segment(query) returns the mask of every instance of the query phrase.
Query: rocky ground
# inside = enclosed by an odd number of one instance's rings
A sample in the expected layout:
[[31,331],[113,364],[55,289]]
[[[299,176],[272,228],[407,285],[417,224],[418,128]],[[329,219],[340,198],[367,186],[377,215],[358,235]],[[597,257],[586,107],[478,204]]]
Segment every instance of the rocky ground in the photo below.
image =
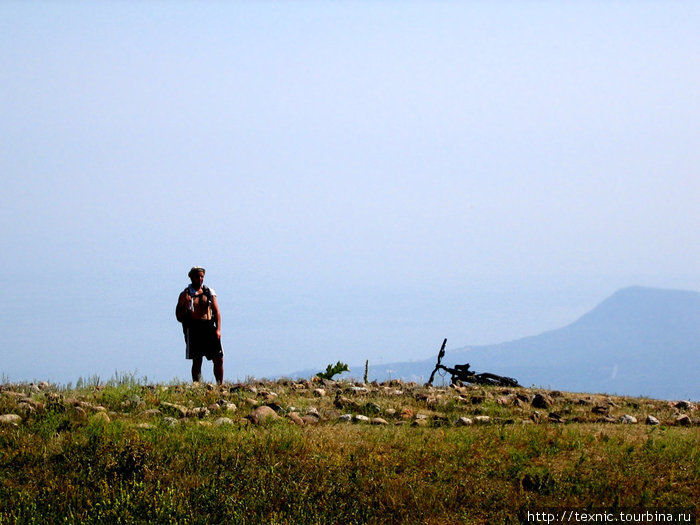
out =
[[0,384],[0,425],[18,427],[47,412],[60,412],[75,420],[101,419],[105,422],[123,420],[145,429],[159,424],[176,425],[190,421],[202,425],[258,425],[284,421],[296,425],[358,424],[431,426],[547,424],[628,424],[700,426],[695,404],[688,401],[670,401],[591,394],[580,394],[539,389],[468,386],[431,387],[395,380],[383,383],[313,380],[250,381],[246,383],[217,385],[195,384],[95,386],[79,389],[66,389],[44,382],[37,384]]

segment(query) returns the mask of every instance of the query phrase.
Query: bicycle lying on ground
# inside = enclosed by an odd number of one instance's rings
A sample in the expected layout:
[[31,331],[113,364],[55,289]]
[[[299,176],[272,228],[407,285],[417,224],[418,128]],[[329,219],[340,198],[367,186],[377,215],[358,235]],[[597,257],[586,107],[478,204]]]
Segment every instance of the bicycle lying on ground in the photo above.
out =
[[488,373],[476,373],[470,370],[470,364],[456,365],[452,368],[446,366],[441,364],[441,360],[444,356],[447,339],[444,339],[438,355],[437,363],[431,374],[426,386],[431,386],[435,375],[439,371],[444,371],[440,375],[444,377],[447,373],[451,375],[451,384],[470,383],[484,385],[512,387],[520,387],[516,379],[509,377]]

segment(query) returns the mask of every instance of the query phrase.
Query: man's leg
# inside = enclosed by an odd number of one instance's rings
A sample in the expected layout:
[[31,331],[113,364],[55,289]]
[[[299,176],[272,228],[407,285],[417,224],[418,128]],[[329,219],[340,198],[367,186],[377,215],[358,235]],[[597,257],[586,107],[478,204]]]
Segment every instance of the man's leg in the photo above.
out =
[[192,378],[193,382],[201,382],[202,377],[201,376],[202,356],[196,356],[192,358],[192,370],[191,368]]
[[223,382],[223,373],[224,375],[223,366],[223,357],[214,357],[213,360],[213,366],[214,374],[217,384],[221,385]]

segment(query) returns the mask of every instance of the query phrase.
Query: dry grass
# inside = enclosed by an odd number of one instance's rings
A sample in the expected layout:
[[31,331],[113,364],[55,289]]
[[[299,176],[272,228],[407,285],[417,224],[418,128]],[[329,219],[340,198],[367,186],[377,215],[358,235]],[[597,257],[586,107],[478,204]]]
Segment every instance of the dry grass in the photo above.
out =
[[[143,523],[518,523],[518,513],[531,508],[584,507],[693,508],[700,499],[700,431],[692,422],[695,407],[654,400],[547,392],[551,407],[532,407],[533,390],[479,387],[430,389],[398,382],[360,387],[349,383],[303,383],[288,381],[225,386],[149,385],[126,381],[112,385],[37,389],[27,385],[4,385],[0,397],[0,414],[16,413],[22,416],[20,423],[0,426],[0,523]],[[276,407],[281,418],[258,425],[245,417],[261,403]],[[347,413],[385,419],[386,425],[342,423],[337,417]],[[313,409],[321,416],[300,427],[285,416],[293,409],[302,415]],[[459,426],[458,418],[475,418],[489,415],[489,423]],[[638,418],[639,424],[610,423],[626,413]],[[691,415],[690,427],[676,423],[681,411]],[[655,426],[643,424],[649,413],[662,422]],[[228,417],[234,424],[216,426],[217,418]]]

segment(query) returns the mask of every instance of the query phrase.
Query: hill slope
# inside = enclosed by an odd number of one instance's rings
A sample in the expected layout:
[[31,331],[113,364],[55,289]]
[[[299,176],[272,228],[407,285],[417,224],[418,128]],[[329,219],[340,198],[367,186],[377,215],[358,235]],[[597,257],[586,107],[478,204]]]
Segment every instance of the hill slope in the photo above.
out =
[[[521,384],[544,386],[562,390],[613,393],[635,396],[639,395],[667,399],[700,399],[700,381],[697,376],[700,365],[700,296],[699,292],[632,287],[618,291],[590,312],[568,326],[538,335],[500,344],[453,349],[447,348],[446,365],[469,362],[477,373],[487,371],[517,378]],[[423,361],[407,363],[395,363],[373,367],[370,376],[383,381],[388,377],[419,381],[426,380],[434,366],[436,355]]]

